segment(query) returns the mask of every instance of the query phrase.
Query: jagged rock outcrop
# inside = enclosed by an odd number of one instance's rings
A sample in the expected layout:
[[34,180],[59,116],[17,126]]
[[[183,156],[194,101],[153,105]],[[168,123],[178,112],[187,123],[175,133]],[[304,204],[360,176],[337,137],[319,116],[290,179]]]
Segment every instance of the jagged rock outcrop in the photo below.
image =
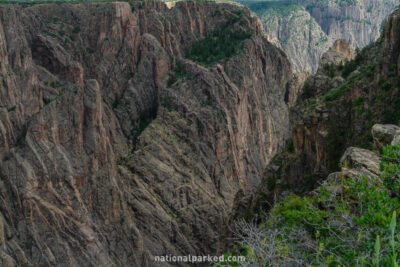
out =
[[[354,147],[349,147],[341,157],[340,162],[341,169],[340,171],[329,174],[326,180],[321,184],[325,187],[330,191],[334,191],[339,192],[341,189],[330,186],[331,183],[341,181],[344,177],[357,178],[363,177],[370,178],[378,178],[381,173],[380,165],[381,165],[381,155],[382,150],[379,150],[378,153],[370,150]],[[371,130],[372,134],[374,135],[379,132],[384,133],[388,137],[388,130],[398,126],[393,125],[389,125],[375,124]],[[385,146],[390,145],[388,142]]]
[[348,147],[340,160],[340,166],[343,168],[349,168],[357,171],[364,175],[369,176],[377,176],[380,172],[380,160],[379,156],[375,153],[366,149],[359,148],[353,147]]
[[[264,168],[274,154],[282,149],[284,141],[288,136],[288,109],[285,100],[285,91],[291,75],[291,67],[284,53],[266,40],[259,20],[246,8],[228,4],[180,2],[169,8],[161,2],[120,3],[112,3],[35,5],[31,6],[7,5],[0,7],[0,68],[2,84],[0,94],[0,266],[154,266],[153,255],[188,255],[219,254],[225,245],[222,236],[225,232],[237,194],[246,195],[254,190],[261,180]],[[242,52],[228,60],[207,68],[183,58],[186,50],[215,26],[233,18],[235,28],[251,31],[251,37],[244,41]],[[170,85],[168,77],[178,62],[184,75]],[[176,265],[163,262],[162,266]]]
[[263,23],[269,39],[280,45],[289,56],[296,71],[301,72],[309,72],[314,73],[317,71],[320,57],[333,44],[335,40],[342,39],[346,40],[352,45],[353,49],[364,47],[374,41],[379,37],[382,25],[387,17],[398,5],[398,1],[394,0],[383,1],[379,0],[336,1],[332,0],[324,1],[308,0],[278,1],[263,3],[254,3],[250,1],[238,1],[247,5],[259,15]]
[[279,2],[255,3],[243,1],[243,3],[247,5],[260,17],[269,40],[285,51],[293,65],[295,71],[313,73],[317,70],[318,64],[323,52],[327,50],[331,44],[328,37],[317,23],[303,6],[294,4],[288,4],[287,1],[282,1],[282,6],[279,5]]
[[351,46],[346,40],[340,39],[335,41],[333,45],[324,53],[323,54],[320,60],[319,67],[320,68],[327,64],[332,64],[337,65],[344,64],[349,61],[354,59],[354,52]]
[[294,107],[296,103],[299,96],[301,96],[304,84],[309,76],[307,73],[294,73],[294,74],[288,85],[285,97],[286,101],[288,104],[289,108],[290,108]]
[[398,136],[400,135],[400,127],[396,125],[387,125],[377,124],[373,126],[372,131],[372,135],[374,140],[374,144],[376,148],[381,152],[383,147],[391,144],[395,144]]
[[400,69],[400,36],[399,32],[400,24],[400,10],[398,9],[390,15],[387,22],[385,26],[384,43],[383,51],[383,55],[379,63],[380,72],[378,77],[386,75],[389,73],[393,73],[394,74],[399,73]]

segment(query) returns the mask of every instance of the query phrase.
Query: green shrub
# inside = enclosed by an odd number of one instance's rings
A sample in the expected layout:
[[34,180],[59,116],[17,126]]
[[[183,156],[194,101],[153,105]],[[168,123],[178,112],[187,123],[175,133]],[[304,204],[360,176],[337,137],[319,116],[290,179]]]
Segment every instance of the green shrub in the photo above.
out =
[[234,16],[226,22],[219,25],[213,30],[207,33],[205,37],[193,43],[186,53],[185,57],[198,63],[209,66],[223,60],[227,60],[233,56],[238,54],[243,46],[243,41],[251,37],[250,29],[244,30],[235,30],[233,25],[241,20],[241,16]]
[[349,88],[345,85],[343,85],[333,90],[322,97],[322,100],[326,102],[327,101],[332,101],[337,99],[343,95],[345,95],[343,94],[349,90]]
[[294,153],[295,151],[293,140],[291,140],[293,139],[289,140],[288,145],[287,143],[286,150],[290,153]]
[[77,26],[73,28],[72,31],[74,33],[79,33],[81,30],[79,26]]
[[46,32],[46,36],[47,35],[51,37],[55,38],[58,36],[55,34],[50,32]]
[[384,79],[380,79],[378,83],[378,84],[383,90],[388,91],[392,88],[392,86],[390,82]]
[[[295,257],[296,261],[302,262],[302,266],[368,266],[391,267],[398,266],[399,262],[397,253],[400,248],[400,234],[396,227],[396,211],[400,210],[400,198],[392,193],[400,194],[400,145],[384,147],[381,165],[381,177],[346,177],[336,180],[332,180],[314,191],[311,196],[301,196],[291,195],[274,207],[265,221],[259,226],[253,226],[246,224],[241,230],[251,235],[251,239],[244,235],[243,244],[251,253],[247,253],[248,261],[262,263],[254,266],[279,266],[278,262],[285,262],[285,258]],[[272,261],[263,261],[271,254],[276,264],[265,264]],[[286,252],[282,254],[277,252],[276,246],[284,248]],[[254,237],[260,236],[259,241],[255,241]],[[286,266],[298,266],[294,264]],[[269,233],[269,237],[264,233]],[[274,235],[270,233],[278,233]]]
[[317,107],[317,103],[315,99],[312,99],[310,102],[309,108],[312,110],[316,108]]
[[357,106],[362,106],[364,102],[365,99],[363,97],[359,97],[359,99],[358,97],[354,103],[354,106],[359,107]]
[[383,155],[380,167],[383,172],[382,176],[385,186],[391,189],[396,195],[400,197],[400,144],[395,146],[390,146],[383,148]]
[[349,75],[350,74],[357,69],[357,68],[363,61],[364,56],[362,55],[363,53],[358,50],[357,49],[357,53],[355,59],[348,61],[343,67],[342,76],[343,78],[347,78]]
[[180,79],[191,79],[191,77],[189,73],[183,68],[182,63],[178,61],[176,65],[173,69],[169,75],[167,82],[167,87],[169,88],[174,84]]
[[304,224],[308,229],[309,231],[314,232],[316,228],[313,226],[323,223],[327,217],[327,213],[325,211],[317,209],[315,206],[317,204],[316,199],[308,197],[302,197],[295,195],[291,195],[286,199],[275,207],[270,213],[277,216],[283,216],[286,225],[292,227],[300,224]]
[[303,97],[305,98],[309,98],[313,96],[313,89],[311,85],[307,82],[305,82],[303,88]]
[[94,54],[95,51],[93,49],[89,47],[87,47],[86,50],[88,53],[93,54]]
[[332,79],[335,75],[336,66],[334,64],[330,63],[326,63],[323,67],[324,69],[328,74]]
[[375,70],[374,72],[376,65],[377,64],[375,64],[368,66],[366,69],[366,76],[370,78],[374,77],[375,73]]

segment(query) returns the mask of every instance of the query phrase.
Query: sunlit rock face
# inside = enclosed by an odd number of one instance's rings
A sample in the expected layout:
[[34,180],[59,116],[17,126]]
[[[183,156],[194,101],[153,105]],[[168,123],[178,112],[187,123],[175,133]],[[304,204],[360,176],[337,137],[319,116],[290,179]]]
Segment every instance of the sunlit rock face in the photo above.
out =
[[399,4],[397,0],[389,0],[385,1],[379,0],[351,0],[335,1],[301,0],[283,1],[271,1],[267,3],[256,3],[249,1],[240,1],[251,8],[260,17],[269,40],[282,48],[290,59],[296,72],[306,72],[315,73],[318,68],[319,61],[323,53],[331,47],[336,40],[343,39],[347,41],[351,44],[353,49],[362,48],[377,39],[388,16]]

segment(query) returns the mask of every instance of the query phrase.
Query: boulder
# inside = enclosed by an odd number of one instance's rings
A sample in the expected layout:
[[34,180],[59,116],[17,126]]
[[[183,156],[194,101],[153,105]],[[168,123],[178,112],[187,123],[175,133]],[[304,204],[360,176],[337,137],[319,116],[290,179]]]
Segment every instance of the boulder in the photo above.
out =
[[366,176],[375,176],[379,175],[380,171],[380,157],[375,153],[371,151],[365,149],[353,147],[349,147],[345,152],[340,161],[340,166],[344,169],[353,169]]
[[391,143],[391,145],[396,145],[400,144],[400,134],[396,135],[393,139]]
[[[377,149],[377,150],[381,152],[383,147],[387,145],[390,145],[394,139],[397,135],[400,135],[400,127],[395,125],[387,124],[386,125],[380,124],[375,124],[372,129],[372,135],[374,140],[374,144]],[[399,140],[399,137],[397,137],[397,140]]]

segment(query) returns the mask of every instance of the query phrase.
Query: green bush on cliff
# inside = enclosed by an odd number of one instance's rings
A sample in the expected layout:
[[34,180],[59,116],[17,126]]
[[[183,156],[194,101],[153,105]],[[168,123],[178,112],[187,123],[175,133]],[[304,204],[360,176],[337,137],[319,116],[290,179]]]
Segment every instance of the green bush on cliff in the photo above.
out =
[[356,49],[356,57],[352,60],[349,61],[343,66],[342,75],[343,78],[347,78],[352,72],[356,70],[359,65],[363,62],[364,57],[364,53],[366,53],[366,48],[361,51],[358,49]]
[[396,224],[396,215],[400,210],[400,199],[396,195],[400,193],[400,145],[384,147],[381,165],[382,173],[380,177],[343,177],[329,180],[321,186],[310,196],[290,196],[273,208],[264,222],[260,224],[255,224],[241,221],[236,224],[238,235],[241,241],[241,245],[247,248],[247,266],[383,266],[398,266],[399,262],[397,252],[400,247],[400,233]]
[[383,149],[384,156],[382,157],[381,166],[380,166],[383,173],[382,178],[386,187],[391,188],[394,194],[398,197],[400,197],[400,152],[397,147],[389,146]]
[[234,25],[241,21],[242,13],[237,13],[226,22],[221,24],[211,31],[207,33],[205,37],[193,43],[191,47],[187,51],[185,57],[189,59],[204,65],[209,66],[223,60],[226,60],[239,53],[243,46],[243,41],[251,37],[251,33],[249,33],[249,29],[244,30],[242,29],[235,29]]
[[191,78],[189,74],[183,67],[181,62],[178,62],[174,68],[169,75],[167,82],[167,87],[169,88],[174,84],[180,79],[189,79]]
[[322,97],[322,100],[325,101],[330,101],[335,100],[342,96],[345,92],[349,90],[349,88],[345,85],[343,85],[333,90]]

